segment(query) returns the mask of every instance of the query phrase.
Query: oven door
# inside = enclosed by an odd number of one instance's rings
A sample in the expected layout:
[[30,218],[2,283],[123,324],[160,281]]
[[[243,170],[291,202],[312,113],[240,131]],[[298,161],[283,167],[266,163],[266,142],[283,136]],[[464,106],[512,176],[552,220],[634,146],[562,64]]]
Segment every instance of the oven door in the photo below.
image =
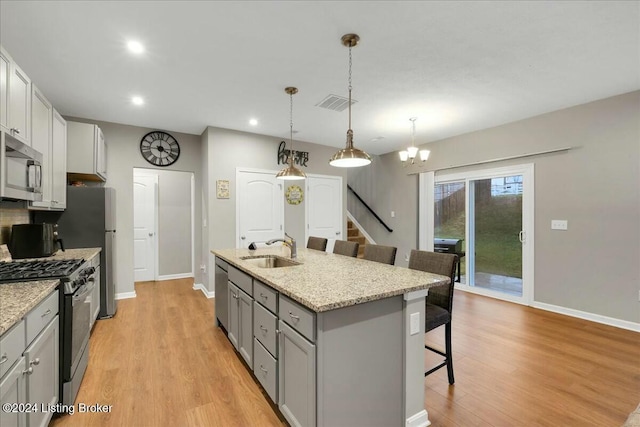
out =
[[68,341],[64,343],[69,357],[64,363],[64,373],[65,381],[69,381],[75,372],[89,338],[90,330],[89,326],[91,313],[90,307],[91,299],[91,295],[94,286],[94,282],[89,282],[82,286],[72,295],[66,295],[65,308],[67,312],[65,329],[71,332],[67,335]]

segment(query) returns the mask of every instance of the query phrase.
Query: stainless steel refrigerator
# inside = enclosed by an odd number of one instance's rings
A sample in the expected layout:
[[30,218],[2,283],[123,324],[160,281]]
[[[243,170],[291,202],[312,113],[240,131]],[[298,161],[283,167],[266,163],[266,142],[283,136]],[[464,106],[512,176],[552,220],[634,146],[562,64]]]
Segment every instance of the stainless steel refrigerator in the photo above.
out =
[[79,187],[67,186],[67,206],[64,212],[35,212],[34,217],[34,223],[57,223],[59,236],[63,240],[64,248],[79,248],[98,247],[102,248],[100,255],[100,309],[99,318],[108,318],[115,315],[117,307],[115,296],[116,279],[115,260],[116,217],[115,212],[115,189],[106,187]]

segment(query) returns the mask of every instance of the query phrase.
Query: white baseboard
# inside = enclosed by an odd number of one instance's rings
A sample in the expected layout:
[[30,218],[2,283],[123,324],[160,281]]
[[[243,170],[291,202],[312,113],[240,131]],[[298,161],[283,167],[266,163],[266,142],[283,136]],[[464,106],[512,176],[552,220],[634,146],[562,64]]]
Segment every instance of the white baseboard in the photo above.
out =
[[616,327],[633,331],[640,332],[640,323],[632,322],[600,315],[564,307],[534,301],[531,306],[540,309],[578,318]]
[[115,299],[117,300],[135,298],[137,296],[135,291],[131,292],[117,293],[115,295]]
[[208,291],[203,284],[199,283],[194,283],[193,288],[195,290],[200,290],[206,297],[210,299],[215,297],[215,292],[213,291]]
[[406,420],[405,427],[426,427],[431,425],[431,424],[428,418],[428,414],[426,410],[422,410],[422,411],[417,413],[410,417]]
[[161,281],[178,279],[187,278],[192,278],[194,277],[193,273],[180,273],[182,274],[164,275],[160,276],[155,280],[157,281]]

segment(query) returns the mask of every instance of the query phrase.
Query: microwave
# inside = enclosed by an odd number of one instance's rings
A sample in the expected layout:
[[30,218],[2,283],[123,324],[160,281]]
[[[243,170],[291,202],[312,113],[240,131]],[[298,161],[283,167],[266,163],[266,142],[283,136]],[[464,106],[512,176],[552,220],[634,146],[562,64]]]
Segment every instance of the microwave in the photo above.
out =
[[42,201],[42,167],[43,155],[39,152],[16,139],[8,133],[2,131],[0,134],[0,199],[8,199],[34,201]]

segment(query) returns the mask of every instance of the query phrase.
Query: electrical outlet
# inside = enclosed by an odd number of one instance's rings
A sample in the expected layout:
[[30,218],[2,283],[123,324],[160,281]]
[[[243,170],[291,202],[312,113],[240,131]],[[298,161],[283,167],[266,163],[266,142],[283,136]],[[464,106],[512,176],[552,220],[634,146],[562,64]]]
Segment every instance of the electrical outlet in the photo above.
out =
[[410,335],[415,335],[419,333],[420,331],[420,313],[418,312],[416,313],[412,313],[410,316]]
[[409,253],[406,253],[405,256],[405,261],[408,262],[409,260]]
[[640,303],[640,290],[639,292],[638,300]]
[[395,216],[395,211],[391,211],[391,217],[394,218]]
[[200,267],[201,271],[204,273],[206,273],[206,265],[202,264]]
[[568,221],[566,220],[551,220],[551,229],[554,230],[567,230],[568,228]]

